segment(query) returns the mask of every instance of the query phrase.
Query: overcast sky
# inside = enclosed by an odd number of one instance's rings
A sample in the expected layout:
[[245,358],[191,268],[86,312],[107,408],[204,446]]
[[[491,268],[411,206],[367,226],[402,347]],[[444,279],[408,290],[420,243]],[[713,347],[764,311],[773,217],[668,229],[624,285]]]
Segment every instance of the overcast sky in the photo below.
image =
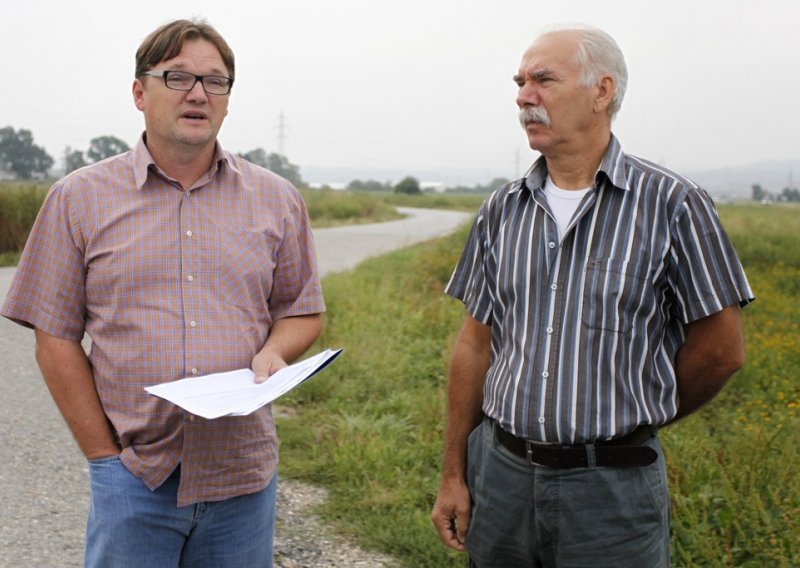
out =
[[141,0],[134,2],[5,0],[0,6],[0,127],[27,128],[59,163],[67,145],[84,151],[93,137],[110,133],[134,145],[144,125],[131,97],[135,49],[156,26],[179,17],[203,16],[225,36],[237,56],[236,82],[220,140],[226,149],[236,152],[262,147],[269,152],[278,150],[279,114],[285,115],[284,152],[300,169],[316,166],[476,172],[488,176],[516,176],[535,158],[516,119],[514,75],[522,53],[541,27],[554,23],[580,22],[601,27],[615,37],[626,56],[630,76],[628,93],[613,127],[627,151],[685,171],[800,158],[800,3],[790,0],[663,1],[659,0],[573,1],[372,0],[217,1]]

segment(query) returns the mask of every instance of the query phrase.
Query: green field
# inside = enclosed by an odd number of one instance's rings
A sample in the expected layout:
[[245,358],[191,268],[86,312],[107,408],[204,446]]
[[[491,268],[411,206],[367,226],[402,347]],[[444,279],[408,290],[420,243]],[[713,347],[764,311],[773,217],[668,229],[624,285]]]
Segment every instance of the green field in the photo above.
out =
[[[343,347],[347,350],[335,365],[281,401],[290,411],[278,424],[282,445],[281,474],[329,487],[332,497],[322,510],[323,516],[357,538],[361,544],[388,552],[410,567],[464,566],[463,556],[443,549],[428,518],[437,488],[445,403],[445,375],[451,346],[464,314],[461,304],[441,294],[466,238],[466,229],[450,237],[368,261],[352,272],[328,277],[322,281],[329,309],[326,328],[317,347]],[[718,398],[697,414],[661,432],[667,455],[673,508],[673,564],[677,566],[799,566],[800,560],[800,452],[798,445],[800,395],[800,209],[788,207],[726,206],[719,211],[747,270],[758,300],[743,311],[748,353],[747,363]]]

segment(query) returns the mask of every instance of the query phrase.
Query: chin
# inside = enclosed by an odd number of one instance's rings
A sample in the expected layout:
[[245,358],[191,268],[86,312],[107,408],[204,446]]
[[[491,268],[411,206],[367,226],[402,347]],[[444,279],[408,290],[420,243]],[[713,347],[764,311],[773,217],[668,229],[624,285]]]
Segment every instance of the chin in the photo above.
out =
[[545,131],[544,127],[540,125],[536,125],[535,127],[525,127],[525,134],[529,145],[532,149],[537,150],[542,146],[547,144],[550,138]]
[[215,135],[212,133],[203,133],[205,134],[186,135],[178,136],[177,141],[183,144],[191,146],[201,146],[206,145],[211,142],[215,139]]
[[547,147],[546,141],[540,137],[532,135],[531,134],[528,138],[529,147],[533,150],[537,151],[541,153],[543,149]]

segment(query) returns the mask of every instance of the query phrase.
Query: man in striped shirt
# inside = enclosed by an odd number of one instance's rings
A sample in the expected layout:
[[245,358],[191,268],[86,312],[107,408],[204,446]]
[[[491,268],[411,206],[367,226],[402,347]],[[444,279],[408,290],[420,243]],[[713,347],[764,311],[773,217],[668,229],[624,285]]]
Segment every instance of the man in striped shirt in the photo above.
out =
[[[144,114],[145,132],[134,150],[79,170],[56,183],[46,198],[25,249],[1,314],[36,330],[36,357],[46,383],[89,464],[91,495],[85,562],[90,567],[225,566],[271,567],[278,453],[275,426],[269,405],[249,415],[205,420],[144,392],[147,385],[251,366],[259,383],[300,355],[317,339],[324,310],[309,220],[300,194],[287,180],[222,150],[216,138],[226,114],[235,70],[232,50],[218,32],[203,21],[178,20],[156,29],[137,50],[133,96],[136,107]],[[85,332],[93,339],[88,359],[80,343]]]
[[496,190],[481,206],[465,249],[446,291],[466,304],[467,315],[453,352],[448,391],[449,402],[441,487],[431,516],[445,545],[468,552],[472,566],[669,566],[669,501],[663,454],[654,431],[706,404],[743,363],[744,351],[739,308],[754,299],[747,280],[708,195],[692,182],[660,166],[625,154],[610,127],[625,92],[627,72],[622,53],[612,38],[598,29],[577,26],[545,32],[529,47],[514,78],[519,88],[517,103],[530,146],[542,155],[526,175]]

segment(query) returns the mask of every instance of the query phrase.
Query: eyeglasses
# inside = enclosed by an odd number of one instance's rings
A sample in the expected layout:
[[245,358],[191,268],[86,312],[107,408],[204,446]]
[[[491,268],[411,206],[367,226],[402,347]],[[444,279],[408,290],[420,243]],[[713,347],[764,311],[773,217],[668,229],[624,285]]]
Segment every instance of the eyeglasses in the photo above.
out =
[[163,78],[167,88],[179,91],[191,91],[199,80],[205,92],[210,95],[228,95],[233,85],[233,79],[228,77],[223,76],[209,75],[205,76],[197,75],[183,71],[167,70],[155,70],[141,73],[141,75],[157,77]]

